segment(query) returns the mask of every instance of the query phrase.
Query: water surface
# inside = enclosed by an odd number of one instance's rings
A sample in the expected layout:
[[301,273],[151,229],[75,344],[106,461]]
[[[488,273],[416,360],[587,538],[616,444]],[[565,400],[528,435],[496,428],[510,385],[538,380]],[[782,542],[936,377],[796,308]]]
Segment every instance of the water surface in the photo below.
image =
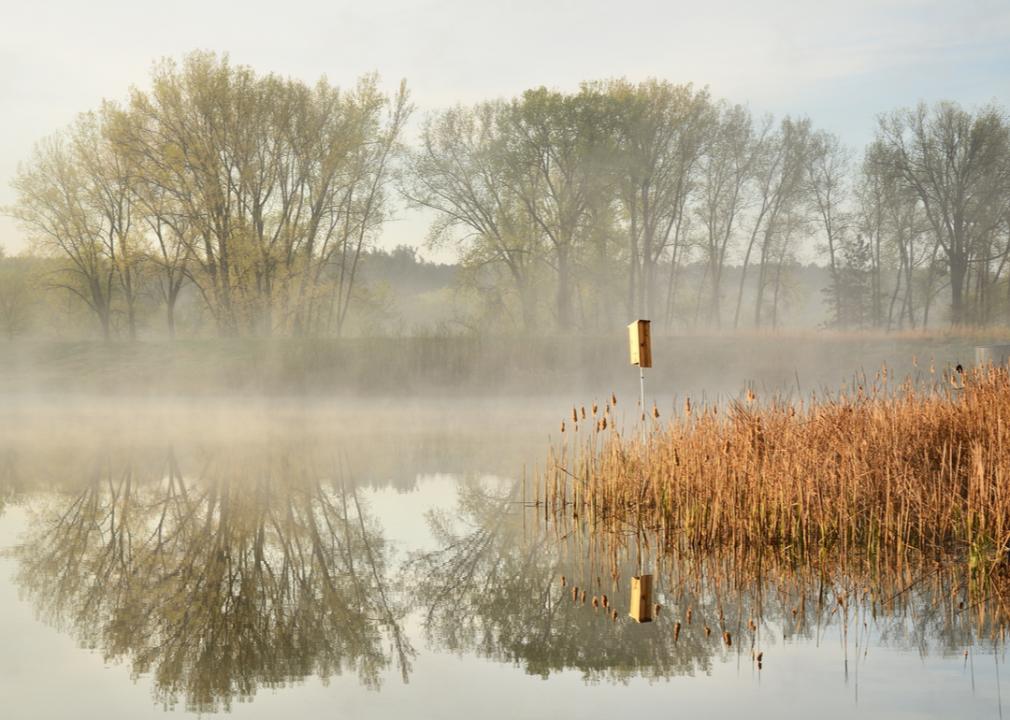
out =
[[[1,413],[0,472],[0,691],[7,718],[132,718],[228,712],[238,717],[470,718],[613,717],[635,712],[720,717],[1001,717],[1001,678],[1006,672],[1001,600],[975,586],[960,566],[946,562],[811,564],[774,558],[664,554],[636,534],[600,537],[578,525],[547,523],[521,482],[545,457],[552,410],[496,404],[353,404],[221,402],[202,405],[24,405]],[[637,624],[628,617],[631,576],[652,572],[660,611],[652,623]]]

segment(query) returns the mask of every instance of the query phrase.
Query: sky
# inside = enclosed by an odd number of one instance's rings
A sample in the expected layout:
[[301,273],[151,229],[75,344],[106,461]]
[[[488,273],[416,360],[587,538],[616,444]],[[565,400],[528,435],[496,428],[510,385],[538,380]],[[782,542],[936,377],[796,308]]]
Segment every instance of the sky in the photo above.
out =
[[[68,125],[77,113],[95,108],[102,99],[123,99],[131,86],[144,87],[153,61],[199,49],[228,53],[233,62],[311,82],[324,75],[337,85],[351,85],[363,74],[377,71],[390,91],[405,77],[417,110],[415,117],[447,105],[515,95],[540,85],[571,91],[583,80],[622,77],[637,81],[651,76],[710,88],[713,96],[747,104],[757,113],[804,115],[857,149],[871,139],[877,114],[921,101],[954,100],[970,107],[994,101],[1010,106],[1010,0],[749,0],[585,1],[386,0],[352,3],[330,0],[243,1],[38,0],[4,4],[0,10],[0,208],[15,201],[9,182],[35,141]],[[381,245],[423,245],[429,217],[402,209],[384,231]],[[10,254],[24,250],[27,241],[13,219],[0,215],[0,243]],[[452,258],[428,251],[423,255],[444,260]]]

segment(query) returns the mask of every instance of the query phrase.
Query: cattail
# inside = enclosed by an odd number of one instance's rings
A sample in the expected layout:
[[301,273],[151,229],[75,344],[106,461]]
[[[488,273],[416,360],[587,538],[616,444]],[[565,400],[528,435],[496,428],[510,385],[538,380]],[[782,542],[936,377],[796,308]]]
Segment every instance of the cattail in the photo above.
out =
[[598,410],[598,406],[596,402],[595,401],[592,405],[591,409],[592,411],[592,415],[594,416],[597,414]]
[[578,417],[577,410],[574,406],[572,409],[572,421],[575,423],[579,422],[578,421]]
[[602,600],[601,600],[603,608],[608,608],[608,598],[606,594],[602,594]]
[[706,623],[704,626],[704,631],[707,638],[711,635],[711,629]]
[[[1005,537],[1010,521],[1010,491],[987,482],[987,478],[1010,476],[1010,454],[995,453],[1010,416],[1001,410],[1010,406],[1010,381],[1005,368],[978,371],[968,368],[963,375],[966,389],[956,394],[936,390],[938,380],[948,381],[951,370],[921,392],[914,383],[880,390],[855,377],[835,400],[813,394],[799,403],[761,402],[754,388],[744,388],[740,402],[731,403],[718,416],[714,407],[699,406],[698,418],[678,416],[664,430],[656,421],[646,444],[620,434],[614,405],[607,401],[604,408],[573,405],[574,419],[564,418],[561,452],[551,455],[549,477],[538,476],[537,494],[566,515],[604,519],[610,530],[622,522],[634,522],[641,528],[679,528],[676,540],[693,549],[720,547],[730,551],[751,545],[818,546],[826,542],[825,529],[837,534],[856,551],[891,554],[895,539],[907,539],[920,554],[932,547],[970,545],[976,537]],[[586,438],[584,446],[571,447],[583,429],[566,425],[580,415],[582,407],[605,435]],[[859,582],[835,591],[835,610],[849,607],[849,592],[855,602],[874,602]],[[963,596],[963,587],[947,597],[946,606],[964,613],[975,601]],[[901,493],[886,492],[893,479],[937,477],[929,486],[898,480]],[[739,627],[758,631],[757,618],[741,618]],[[821,478],[812,494],[797,478]],[[806,610],[797,597],[793,618],[803,621]],[[980,501],[993,510],[980,513],[968,506]],[[682,398],[685,414],[694,413],[690,398]],[[963,517],[977,517],[973,524],[958,522]],[[660,543],[674,542],[669,530]],[[824,611],[833,612],[829,596]],[[996,422],[979,423],[987,415]],[[753,514],[743,508],[762,508]]]
[[756,626],[752,618],[748,618],[748,629],[752,632],[756,631]]
[[692,622],[692,618],[693,612],[692,608],[688,607],[686,614],[686,620],[687,624],[691,624]]
[[617,400],[616,396],[612,391],[611,398],[611,405],[616,406],[617,402]]
[[612,610],[612,612],[611,617],[613,622],[617,622],[618,614],[616,610]]
[[653,418],[657,419],[661,416],[660,415],[657,405],[654,403],[652,411]]
[[573,601],[577,601],[578,597],[578,587],[574,586],[573,585],[571,592],[572,599]]
[[723,640],[727,647],[732,646],[732,641],[731,634],[727,631],[723,631]]
[[581,406],[581,417],[582,419],[586,419],[587,415],[586,414],[586,410],[585,406]]
[[566,587],[566,576],[561,574],[560,579],[560,583],[562,587]]
[[654,605],[653,612],[654,616],[658,616],[662,607],[661,604],[657,603]]
[[594,610],[599,608],[599,601],[598,597],[594,595],[592,598],[592,606]]
[[674,642],[678,641],[681,628],[681,624],[678,620],[674,625],[674,633],[673,631]]
[[586,603],[587,595],[586,591],[582,589],[580,596],[581,603],[584,604]]
[[759,665],[759,667],[763,660],[763,651],[759,651],[756,656],[756,660]]
[[565,432],[565,422],[563,419],[560,424],[560,432],[563,433]]

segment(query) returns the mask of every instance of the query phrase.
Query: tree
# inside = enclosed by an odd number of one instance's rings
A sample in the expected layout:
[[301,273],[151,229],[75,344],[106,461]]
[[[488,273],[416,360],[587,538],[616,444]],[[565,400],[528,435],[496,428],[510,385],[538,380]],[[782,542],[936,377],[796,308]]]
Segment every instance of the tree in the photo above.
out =
[[551,251],[551,260],[556,276],[555,314],[558,328],[571,330],[573,317],[572,309],[575,264],[584,239],[589,235],[594,215],[592,211],[595,204],[604,201],[603,147],[606,134],[601,123],[603,99],[598,93],[585,92],[572,96],[541,88],[528,91],[510,104],[506,117],[507,128],[505,152],[510,164],[506,175],[509,188],[520,200],[533,222],[546,239]]
[[[755,246],[758,251],[758,275],[755,294],[754,311],[754,326],[761,326],[765,292],[769,284],[771,264],[776,256],[775,245],[780,235],[787,238],[786,231],[795,228],[796,213],[802,204],[806,188],[804,184],[806,155],[809,149],[810,121],[785,118],[776,132],[765,131],[759,134],[759,146],[755,163],[756,209],[751,214],[751,227],[741,271],[733,326],[738,328],[747,273]],[[784,253],[779,253],[778,258],[784,258]]]
[[828,299],[831,305],[835,324],[844,325],[843,318],[847,311],[843,307],[842,280],[839,276],[841,263],[839,256],[840,247],[845,243],[851,220],[845,210],[848,199],[848,183],[851,176],[850,152],[840,142],[836,136],[820,130],[812,135],[809,152],[805,155],[807,191],[827,245],[831,284],[829,288]]
[[716,118],[707,90],[696,91],[689,85],[674,85],[668,82],[651,79],[637,85],[622,80],[585,86],[582,93],[603,92],[613,101],[606,106],[617,136],[613,159],[617,187],[616,192],[627,223],[630,268],[628,286],[628,316],[654,317],[658,309],[657,269],[667,250],[671,250],[671,272],[675,272],[683,249],[686,205],[693,190],[698,165],[704,153],[708,133]]
[[404,84],[392,99],[381,94],[375,76],[364,77],[353,91],[343,92],[322,80],[313,87],[271,75],[263,76],[209,53],[193,53],[179,66],[168,60],[156,67],[150,92],[135,91],[118,137],[140,169],[141,196],[147,199],[148,223],[158,240],[159,260],[171,306],[185,276],[196,285],[224,334],[286,332],[296,334],[334,330],[338,335],[346,320],[362,251],[388,214],[384,191],[399,135],[411,109]]
[[983,265],[982,288],[992,259],[989,247],[1010,202],[1010,130],[1003,112],[995,106],[989,106],[972,113],[954,103],[942,101],[931,108],[922,103],[914,109],[899,110],[880,118],[876,137],[879,148],[879,161],[887,164],[906,186],[917,194],[939,246],[943,250],[949,275],[951,299],[951,321],[956,325],[969,322],[965,300],[966,285],[972,262]]
[[761,144],[755,134],[752,117],[744,106],[721,104],[718,109],[719,118],[711,128],[705,152],[700,160],[698,202],[695,209],[704,231],[702,245],[709,291],[708,321],[717,326],[721,324],[722,283],[729,250],[742,215],[748,203],[748,186],[753,176],[754,166]]
[[456,107],[431,116],[423,126],[419,148],[410,154],[403,193],[416,205],[436,210],[438,216],[430,234],[432,243],[452,242],[463,251],[463,265],[478,267],[493,263],[503,265],[515,289],[520,304],[523,328],[529,333],[537,327],[535,270],[542,261],[543,235],[506,179],[509,165],[504,155],[507,105],[493,101],[470,108]]
[[111,339],[113,296],[117,274],[113,244],[119,235],[99,201],[103,194],[95,186],[97,181],[81,157],[81,148],[86,146],[93,130],[92,118],[81,117],[68,133],[51,137],[37,144],[29,162],[20,167],[13,183],[18,198],[10,213],[22,223],[40,252],[66,260],[66,265],[58,272],[50,276],[50,285],[64,289],[81,299],[97,318],[105,341]]

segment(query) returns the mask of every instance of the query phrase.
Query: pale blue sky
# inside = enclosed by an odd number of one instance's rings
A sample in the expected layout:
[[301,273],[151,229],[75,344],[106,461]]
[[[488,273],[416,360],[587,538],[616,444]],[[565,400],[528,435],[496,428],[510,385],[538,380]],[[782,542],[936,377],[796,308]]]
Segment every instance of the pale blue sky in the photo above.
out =
[[[197,48],[229,52],[235,62],[312,81],[324,73],[337,84],[349,84],[365,72],[378,71],[390,88],[405,76],[420,112],[454,102],[514,95],[535,84],[572,89],[582,80],[618,76],[636,79],[653,76],[710,86],[714,95],[749,104],[757,111],[804,114],[858,146],[872,134],[876,113],[922,100],[953,99],[970,106],[994,100],[1010,105],[1010,3],[1006,0],[785,0],[778,2],[751,0],[580,2],[445,0],[347,2],[298,0],[282,2],[190,0],[171,2],[58,0],[19,4],[0,10],[0,206],[14,200],[8,182],[35,140],[67,124],[77,112],[95,107],[102,98],[122,98],[131,84],[143,85],[152,60],[165,55],[178,56]],[[387,232],[383,244],[422,242],[426,218],[406,213]],[[0,217],[0,243],[13,252],[24,246],[12,221]]]

